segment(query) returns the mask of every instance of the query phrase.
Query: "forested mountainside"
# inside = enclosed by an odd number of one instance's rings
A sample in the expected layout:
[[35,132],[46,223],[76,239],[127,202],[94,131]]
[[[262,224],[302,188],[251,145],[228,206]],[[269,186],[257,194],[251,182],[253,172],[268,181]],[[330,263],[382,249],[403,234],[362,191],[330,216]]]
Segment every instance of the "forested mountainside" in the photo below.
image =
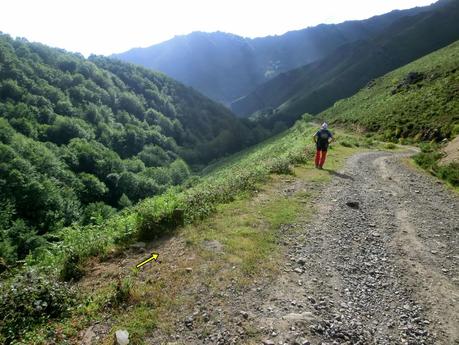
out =
[[261,118],[265,126],[280,120],[289,126],[305,112],[315,114],[326,109],[339,99],[351,96],[371,80],[388,72],[449,44],[459,39],[459,1],[448,1],[434,10],[403,18],[395,22],[376,37],[370,40],[363,40],[342,46],[325,58],[321,60],[297,69],[281,74],[258,88],[248,96],[240,100],[232,105],[233,110],[241,115],[247,115],[255,113],[255,117]]
[[215,100],[228,104],[247,94],[257,86],[279,74],[323,58],[341,45],[359,40],[372,38],[400,18],[429,10],[438,5],[433,6],[393,12],[360,21],[349,21],[335,25],[321,25],[287,33],[280,36],[271,36],[253,39],[245,38],[231,34],[219,32],[211,33],[196,32],[183,36],[178,36],[168,41],[146,48],[136,48],[113,56],[122,60],[142,65],[162,72],[195,88]]
[[328,121],[383,134],[385,140],[395,141],[400,139],[429,140],[439,141],[459,134],[459,40],[450,45],[374,80],[352,97],[338,101],[334,105],[318,115]]
[[85,59],[81,56],[1,34],[0,42],[0,259],[11,261],[22,258],[45,240],[42,236],[74,222],[97,223],[118,209],[144,198],[164,192],[170,186],[180,184],[190,175],[188,164],[202,165],[216,158],[239,150],[249,144],[249,129],[226,108],[208,99],[197,92],[163,75],[144,68],[98,56]]

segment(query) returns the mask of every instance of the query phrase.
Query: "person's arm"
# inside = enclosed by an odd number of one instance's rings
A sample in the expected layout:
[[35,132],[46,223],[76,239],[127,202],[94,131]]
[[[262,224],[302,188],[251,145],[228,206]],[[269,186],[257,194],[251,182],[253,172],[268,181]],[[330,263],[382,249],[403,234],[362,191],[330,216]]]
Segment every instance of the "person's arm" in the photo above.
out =
[[334,141],[334,137],[332,133],[330,132],[329,131],[330,135],[329,140],[328,139],[329,143],[332,143]]
[[316,144],[317,142],[317,135],[318,137],[317,131],[313,136],[313,140]]

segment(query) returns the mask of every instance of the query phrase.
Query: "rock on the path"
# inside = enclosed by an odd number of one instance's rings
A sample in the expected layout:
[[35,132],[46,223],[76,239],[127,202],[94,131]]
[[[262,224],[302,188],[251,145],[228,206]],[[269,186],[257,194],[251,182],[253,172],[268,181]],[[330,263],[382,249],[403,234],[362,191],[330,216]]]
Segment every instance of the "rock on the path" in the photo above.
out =
[[296,345],[310,345],[310,343],[307,339],[301,338],[299,338],[295,340],[293,344]]
[[302,313],[291,313],[283,316],[282,319],[293,322],[304,321],[311,321],[315,319],[314,315],[310,312],[306,312]]
[[115,332],[116,345],[128,345],[129,343],[129,334],[127,330],[119,330]]
[[239,313],[244,319],[248,319],[249,315],[246,311],[242,311],[242,309]]
[[306,259],[304,258],[298,258],[297,261],[298,264],[302,266],[304,266],[306,263]]
[[275,345],[275,342],[273,340],[267,339],[268,340],[263,340],[262,343],[264,345]]
[[359,202],[355,201],[350,201],[346,202],[346,205],[351,208],[355,209],[359,209],[360,205],[359,206]]

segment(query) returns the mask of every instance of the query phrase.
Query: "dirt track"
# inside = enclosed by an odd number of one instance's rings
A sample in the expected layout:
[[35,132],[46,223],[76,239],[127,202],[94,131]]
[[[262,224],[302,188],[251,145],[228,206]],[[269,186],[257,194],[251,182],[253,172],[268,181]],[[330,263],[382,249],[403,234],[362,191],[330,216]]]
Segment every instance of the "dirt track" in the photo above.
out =
[[358,154],[349,159],[343,172],[336,175],[332,183],[321,193],[318,219],[305,225],[303,236],[289,239],[288,259],[292,270],[280,278],[274,293],[264,300],[267,313],[257,315],[259,326],[267,329],[265,343],[270,344],[394,344],[459,344],[459,278],[457,266],[459,258],[459,198],[432,178],[407,168],[400,159],[406,154],[376,152]]
[[[284,235],[280,240],[285,250],[285,259],[281,264],[283,273],[274,281],[258,280],[247,291],[238,291],[230,287],[221,293],[225,303],[217,302],[204,291],[200,291],[196,310],[203,310],[209,321],[205,321],[198,311],[189,316],[179,315],[174,337],[154,335],[149,339],[171,344],[258,344],[260,337],[263,344],[459,344],[459,278],[457,266],[459,258],[459,197],[429,176],[407,167],[403,160],[409,153],[369,152],[358,154],[348,159],[345,169],[340,173],[329,171],[334,179],[320,193],[316,200],[317,212],[315,219],[286,226],[296,228],[295,235]],[[285,190],[306,190],[307,186],[296,181],[294,186],[281,186]]]

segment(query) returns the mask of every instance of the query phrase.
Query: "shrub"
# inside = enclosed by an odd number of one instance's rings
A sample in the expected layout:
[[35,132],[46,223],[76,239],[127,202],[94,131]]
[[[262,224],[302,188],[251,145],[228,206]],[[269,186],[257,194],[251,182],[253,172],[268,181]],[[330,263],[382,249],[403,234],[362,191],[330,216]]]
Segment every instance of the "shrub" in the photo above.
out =
[[66,282],[73,281],[77,281],[81,279],[84,275],[84,270],[82,262],[80,255],[74,252],[69,252],[66,257],[62,269],[60,273],[60,278]]
[[120,279],[122,278],[118,277],[115,287],[115,291],[111,299],[112,304],[117,307],[129,301],[133,284],[131,279],[130,278],[126,278]]
[[387,149],[392,150],[396,148],[396,145],[393,143],[389,143],[385,144],[384,148]]
[[270,168],[270,173],[292,175],[294,172],[290,163],[290,160],[287,158],[279,158],[274,160]]
[[345,140],[341,140],[343,141],[340,141],[340,145],[341,145],[345,147],[352,147],[352,143],[349,142]]
[[375,141],[371,138],[366,138],[364,141],[363,146],[367,148],[370,148],[374,146],[375,145]]
[[116,209],[102,202],[97,202],[95,203],[91,203],[87,205],[83,213],[82,223],[83,225],[94,224],[102,224],[105,220],[109,218],[116,213]]
[[414,161],[421,167],[424,169],[428,170],[433,169],[436,167],[437,161],[440,157],[438,153],[432,152],[421,152],[413,157]]
[[76,301],[76,295],[75,290],[66,284],[59,282],[53,277],[45,276],[33,270],[30,270],[14,277],[11,281],[4,283],[0,283],[0,335],[5,339],[5,343],[10,343],[35,325],[44,323],[51,319],[61,318],[66,316],[69,311]]
[[459,163],[450,163],[450,164],[438,167],[437,176],[444,180],[448,181],[451,185],[455,186],[459,186]]
[[305,150],[298,151],[288,154],[287,159],[293,164],[304,164],[308,162],[313,156],[314,152],[310,148]]
[[149,199],[138,206],[137,213],[136,224],[138,239],[140,240],[149,241],[174,230],[179,226],[183,225],[184,221],[184,213],[180,206],[177,196],[172,193],[168,193],[153,199]]

